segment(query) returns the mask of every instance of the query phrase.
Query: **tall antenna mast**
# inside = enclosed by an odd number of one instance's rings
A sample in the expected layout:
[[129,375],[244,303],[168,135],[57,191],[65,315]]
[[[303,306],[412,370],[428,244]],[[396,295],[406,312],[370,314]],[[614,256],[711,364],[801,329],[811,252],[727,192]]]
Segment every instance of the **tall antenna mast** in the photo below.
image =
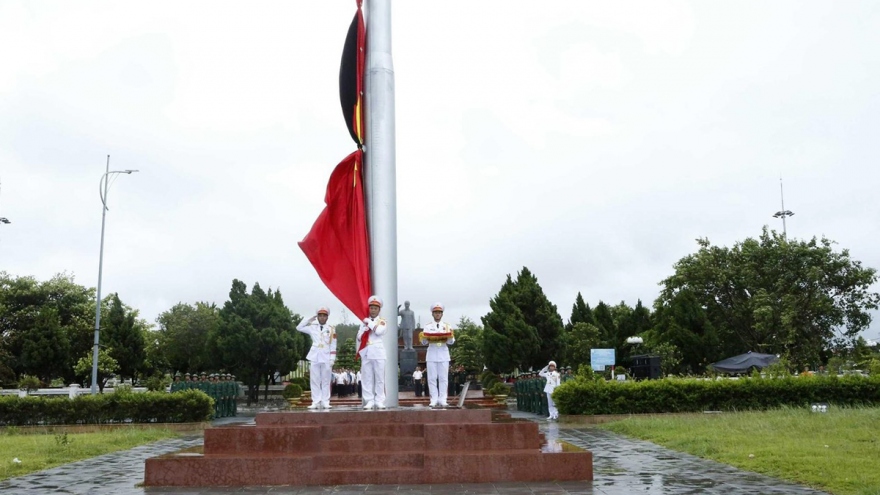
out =
[[777,212],[772,216],[775,218],[781,218],[783,222],[784,239],[787,240],[787,236],[786,217],[794,216],[794,213],[789,210],[786,210],[784,206],[784,199],[782,178],[780,175],[780,188],[781,206],[781,210]]

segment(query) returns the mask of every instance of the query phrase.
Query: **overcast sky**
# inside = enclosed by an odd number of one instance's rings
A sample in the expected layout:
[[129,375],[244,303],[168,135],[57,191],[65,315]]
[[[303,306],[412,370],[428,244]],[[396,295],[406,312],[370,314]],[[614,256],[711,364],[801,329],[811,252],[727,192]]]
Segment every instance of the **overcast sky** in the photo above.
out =
[[[527,265],[566,320],[579,290],[589,303],[652,303],[675,261],[695,251],[698,236],[724,246],[759,235],[764,224],[780,231],[780,175],[784,181],[789,237],[827,236],[867,266],[879,268],[880,11],[874,1],[541,2],[393,1],[393,51],[396,80],[399,300],[410,300],[418,317],[427,322],[431,302],[444,301],[450,322],[464,315],[478,321],[506,278]],[[333,167],[353,149],[338,102],[338,66],[345,34],[355,8],[355,0],[86,2],[0,0],[0,214],[13,223],[0,226],[0,270],[42,279],[67,270],[83,285],[96,286],[102,210],[97,188],[109,154],[111,170],[140,169],[111,183],[105,243],[103,293],[115,292],[149,321],[178,302],[225,301],[233,278],[281,290],[288,307],[306,316],[325,303],[339,322],[342,306],[324,287],[296,243],[303,238],[322,209],[326,184]],[[880,321],[865,336],[878,338]]]

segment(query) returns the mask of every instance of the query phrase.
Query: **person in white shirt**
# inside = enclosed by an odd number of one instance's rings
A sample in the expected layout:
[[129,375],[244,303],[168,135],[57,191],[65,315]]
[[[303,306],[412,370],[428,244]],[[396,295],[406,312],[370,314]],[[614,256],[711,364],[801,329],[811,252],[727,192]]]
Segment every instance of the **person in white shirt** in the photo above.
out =
[[450,356],[448,345],[454,344],[455,340],[452,327],[441,320],[445,309],[442,303],[432,304],[431,310],[434,321],[428,324],[420,335],[421,344],[429,346],[426,353],[428,384],[431,407],[448,407],[447,401],[448,389],[448,375]]
[[320,307],[314,316],[302,322],[297,326],[297,330],[310,336],[312,344],[307,357],[310,363],[310,386],[312,393],[312,403],[307,409],[315,410],[321,408],[330,409],[330,399],[332,372],[332,368],[336,358],[337,342],[335,328],[327,323],[330,310],[326,307]]
[[374,295],[368,299],[369,316],[362,321],[355,340],[359,343],[358,354],[362,360],[361,368],[362,392],[365,410],[369,410],[374,408],[385,409],[385,371],[386,353],[383,342],[383,337],[387,328],[387,321],[379,316],[382,305],[382,299]]
[[418,365],[412,375],[415,389],[415,397],[422,397],[423,393],[422,386],[423,373]]
[[560,383],[560,375],[556,370],[556,365],[555,361],[550,361],[538,374],[547,380],[543,391],[547,394],[549,415],[548,420],[558,420],[558,411],[552,398],[552,394],[556,387],[558,387]]
[[340,369],[335,373],[337,388],[337,394],[339,398],[344,397],[345,393],[345,388],[347,384],[347,378],[344,370]]

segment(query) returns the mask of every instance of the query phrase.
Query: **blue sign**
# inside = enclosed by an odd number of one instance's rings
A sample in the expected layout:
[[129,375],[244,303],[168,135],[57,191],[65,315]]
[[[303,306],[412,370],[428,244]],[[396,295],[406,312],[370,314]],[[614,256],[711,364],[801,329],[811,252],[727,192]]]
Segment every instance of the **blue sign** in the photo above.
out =
[[594,371],[604,371],[606,366],[615,366],[615,349],[611,349],[591,349],[591,366]]

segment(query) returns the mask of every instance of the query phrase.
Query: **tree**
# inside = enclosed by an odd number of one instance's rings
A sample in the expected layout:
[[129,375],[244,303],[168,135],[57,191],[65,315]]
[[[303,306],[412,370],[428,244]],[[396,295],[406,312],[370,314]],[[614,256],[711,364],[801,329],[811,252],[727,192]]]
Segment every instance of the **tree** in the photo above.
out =
[[662,282],[663,288],[657,304],[669,304],[683,291],[690,292],[717,333],[722,354],[731,355],[751,350],[783,355],[799,368],[819,361],[821,352],[838,336],[851,341],[871,323],[870,310],[877,309],[880,302],[880,294],[868,290],[878,279],[875,270],[851,259],[848,250],[834,251],[833,242],[825,238],[806,241],[791,240],[765,227],[758,239],[749,238],[729,248],[711,245],[707,239],[698,239],[699,251],[676,262],[674,274]]
[[599,347],[600,343],[600,331],[595,325],[584,322],[576,322],[569,331],[565,332],[563,340],[563,344],[564,351],[562,357],[561,362],[568,366],[571,366],[576,373],[581,365],[590,367],[591,349]]
[[37,314],[33,327],[21,337],[21,352],[19,359],[23,372],[39,377],[45,383],[50,383],[54,377],[62,376],[68,370],[64,369],[69,361],[70,345],[67,334],[61,326],[56,308],[50,305],[42,307]]
[[108,349],[109,354],[118,364],[118,373],[123,378],[129,377],[134,381],[138,372],[142,369],[146,355],[144,336],[142,331],[136,320],[137,312],[124,306],[119,298],[117,292],[108,296],[109,307],[107,318],[101,320],[102,326],[101,341]]
[[337,336],[338,344],[348,339],[355,340],[360,325],[353,323],[349,324],[344,323],[334,326]]
[[510,371],[514,368],[526,369],[534,366],[542,367],[550,360],[556,358],[560,349],[560,339],[563,329],[562,321],[555,306],[546,297],[536,278],[527,268],[523,267],[514,283],[509,274],[497,296],[490,302],[491,311],[482,320],[484,327],[482,343],[483,354],[487,365],[498,371]]
[[264,381],[267,387],[276,372],[286,374],[296,369],[298,362],[306,356],[305,336],[294,329],[302,317],[293,313],[284,305],[280,291],[263,291],[257,282],[249,295],[244,282],[234,279],[228,300],[220,311],[220,324],[209,336],[209,344],[216,368],[231,370],[248,388],[248,403],[257,400],[258,386]]
[[197,302],[195,306],[183,303],[178,303],[170,309],[160,314],[156,321],[159,326],[158,333],[162,336],[160,340],[162,353],[172,371],[197,372],[208,371],[211,366],[211,359],[207,344],[208,338],[211,333],[216,331],[220,324],[220,311],[214,303]]
[[595,326],[595,320],[593,316],[592,310],[588,304],[584,300],[580,292],[578,292],[575,303],[573,305],[571,315],[565,329],[570,331],[574,324],[579,323],[587,323]]
[[455,344],[449,348],[452,360],[456,365],[460,365],[464,367],[466,371],[473,372],[478,372],[482,370],[484,363],[481,344],[482,338],[483,328],[466,316],[462,316],[459,321],[455,333]]
[[596,326],[600,332],[600,343],[603,348],[610,348],[614,347],[615,336],[617,332],[611,308],[601,300],[593,310],[593,316]]
[[355,339],[353,338],[347,338],[343,341],[337,340],[337,356],[335,366],[341,368],[350,369],[356,371],[360,369],[360,360],[355,358],[356,354]]
[[22,373],[22,350],[25,342],[35,340],[26,336],[34,330],[38,319],[44,310],[51,308],[56,312],[59,327],[69,344],[69,352],[54,372],[59,373],[66,382],[75,381],[74,367],[77,357],[92,349],[95,311],[94,290],[75,283],[72,275],[58,274],[49,280],[41,282],[32,277],[14,277],[5,272],[0,272],[0,343],[3,347],[0,351],[0,355],[4,354],[10,358],[4,359],[0,369],[11,370],[16,376]]
[[[97,384],[102,394],[107,381],[116,374],[119,366],[115,359],[111,357],[109,352],[105,349],[99,349],[98,362]],[[93,354],[89,353],[79,359],[74,368],[75,375],[80,378],[84,386],[91,383],[91,378],[93,366]]]
[[681,352],[679,366],[670,368],[666,363],[661,364],[665,373],[685,374],[694,373],[703,373],[708,365],[730,356],[723,351],[716,331],[703,307],[699,304],[695,295],[689,290],[681,290],[668,301],[657,300],[654,315],[655,324],[653,328],[642,335],[647,348],[656,348],[665,342],[674,346]]
[[[527,324],[521,312],[510,298],[508,291],[503,288],[490,303],[491,310],[486,316],[482,317],[484,328],[481,345],[486,366],[493,370],[508,372],[516,368],[524,370],[533,367],[535,361],[534,354],[540,342],[536,329]],[[506,286],[513,283],[508,275]]]

